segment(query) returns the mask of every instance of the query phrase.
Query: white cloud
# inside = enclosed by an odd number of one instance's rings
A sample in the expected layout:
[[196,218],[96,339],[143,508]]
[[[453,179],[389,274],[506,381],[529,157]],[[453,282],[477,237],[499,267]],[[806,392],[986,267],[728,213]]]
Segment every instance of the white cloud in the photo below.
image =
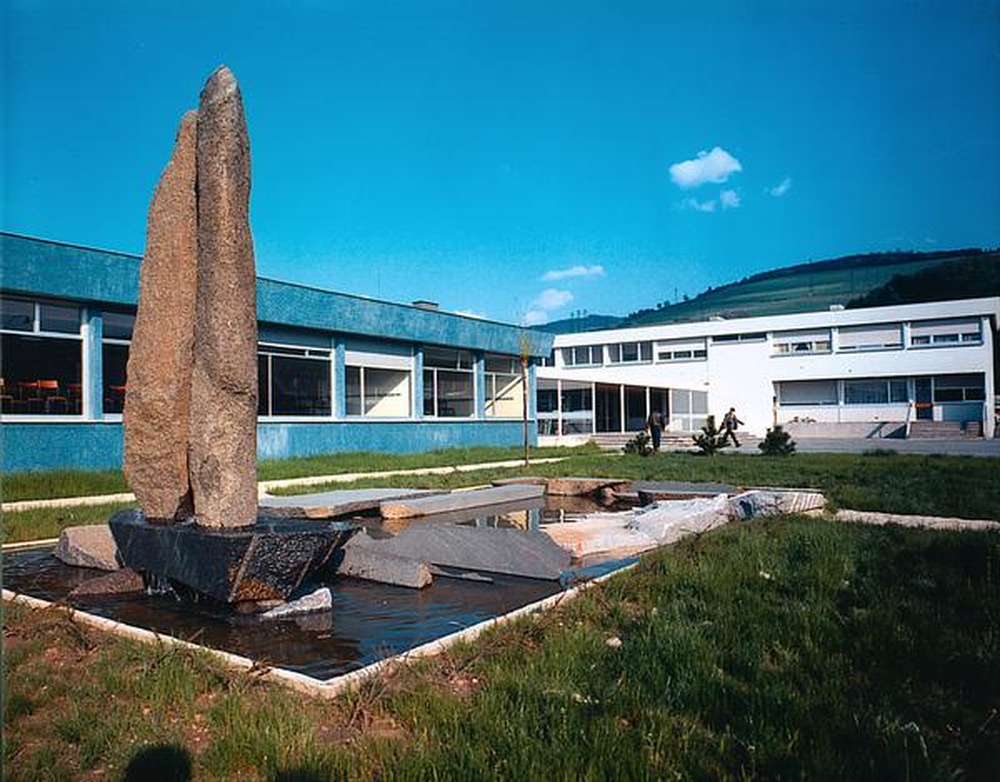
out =
[[574,298],[571,292],[554,288],[546,288],[529,304],[528,309],[521,321],[522,325],[539,325],[548,322],[548,313],[559,309],[570,303]]
[[780,197],[786,194],[792,188],[792,181],[791,177],[786,176],[779,184],[767,189],[766,192],[773,197]]
[[697,211],[709,213],[714,212],[716,208],[716,204],[715,200],[699,201],[694,198],[688,198],[681,202],[681,209],[693,209]]
[[554,288],[548,288],[541,292],[531,304],[529,309],[537,309],[547,311],[555,310],[565,306],[571,302],[574,298],[571,292]]
[[718,184],[726,182],[731,175],[742,171],[742,166],[738,160],[729,153],[717,145],[710,152],[700,151],[696,158],[672,164],[669,169],[671,180],[682,189],[691,189],[710,182]]
[[740,195],[734,190],[729,189],[720,191],[719,201],[723,209],[734,209],[740,207]]
[[598,277],[604,275],[604,267],[600,265],[591,265],[589,266],[577,265],[566,269],[552,270],[545,272],[541,279],[544,281],[555,281],[567,278],[582,277]]

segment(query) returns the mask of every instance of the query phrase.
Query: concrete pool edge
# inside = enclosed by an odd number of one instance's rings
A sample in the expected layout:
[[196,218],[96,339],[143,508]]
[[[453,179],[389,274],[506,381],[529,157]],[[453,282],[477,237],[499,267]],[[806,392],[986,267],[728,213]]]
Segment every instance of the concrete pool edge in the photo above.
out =
[[473,641],[489,629],[501,626],[522,617],[548,610],[576,597],[584,591],[635,567],[638,562],[633,562],[573,587],[498,616],[487,619],[470,626],[328,680],[322,680],[288,669],[261,665],[258,661],[103,617],[77,609],[56,601],[50,601],[3,589],[2,598],[5,603],[20,604],[32,609],[51,609],[64,611],[71,619],[104,632],[130,640],[206,653],[229,669],[254,674],[267,681],[284,685],[298,692],[320,698],[331,699],[339,696],[357,685],[398,665],[406,665],[412,660],[435,656],[460,643]]

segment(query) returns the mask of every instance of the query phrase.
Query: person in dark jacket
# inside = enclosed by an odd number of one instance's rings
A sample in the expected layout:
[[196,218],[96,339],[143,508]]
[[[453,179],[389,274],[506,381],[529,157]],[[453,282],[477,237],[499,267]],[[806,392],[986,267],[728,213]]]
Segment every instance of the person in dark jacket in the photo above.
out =
[[654,451],[658,451],[661,443],[661,434],[663,429],[664,423],[663,415],[659,412],[653,410],[650,414],[647,420],[647,428],[650,434]]
[[744,423],[737,418],[735,408],[731,407],[724,417],[722,423],[723,434],[722,443],[724,446],[730,438],[736,448],[740,447],[740,443],[735,436],[735,432],[739,425]]

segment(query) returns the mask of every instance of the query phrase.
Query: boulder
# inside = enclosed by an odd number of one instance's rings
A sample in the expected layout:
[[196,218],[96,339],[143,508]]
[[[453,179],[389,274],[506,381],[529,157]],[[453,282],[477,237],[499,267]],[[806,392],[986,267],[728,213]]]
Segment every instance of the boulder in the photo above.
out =
[[189,430],[189,470],[197,523],[211,528],[252,526],[257,514],[256,451],[257,399],[257,354],[256,287],[253,246],[249,223],[250,166],[249,143],[240,91],[232,73],[224,65],[213,73],[201,94],[197,120],[197,225],[198,271]]
[[140,270],[140,306],[136,316],[127,369],[128,385],[124,409],[124,471],[127,480],[147,518],[170,519],[188,514],[192,511],[188,470],[188,439],[191,369],[193,357],[197,271],[196,190],[196,111],[183,115],[170,161],[159,180],[148,212],[146,248]]
[[65,528],[61,533],[53,555],[67,565],[111,571],[118,570],[120,566],[117,559],[117,547],[110,529],[107,525],[85,525]]

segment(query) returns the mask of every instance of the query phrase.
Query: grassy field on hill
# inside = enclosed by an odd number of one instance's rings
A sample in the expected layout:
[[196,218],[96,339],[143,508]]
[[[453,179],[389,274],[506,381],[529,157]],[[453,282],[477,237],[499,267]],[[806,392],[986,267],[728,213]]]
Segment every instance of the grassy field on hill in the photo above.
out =
[[974,250],[964,250],[951,253],[890,253],[855,256],[773,270],[704,292],[689,300],[632,313],[620,323],[621,328],[662,323],[703,320],[716,315],[728,318],[763,316],[824,309],[834,304],[845,305],[886,284],[896,277],[913,275],[936,266],[957,262],[965,264],[971,262],[991,265],[1000,263],[1000,253]]

